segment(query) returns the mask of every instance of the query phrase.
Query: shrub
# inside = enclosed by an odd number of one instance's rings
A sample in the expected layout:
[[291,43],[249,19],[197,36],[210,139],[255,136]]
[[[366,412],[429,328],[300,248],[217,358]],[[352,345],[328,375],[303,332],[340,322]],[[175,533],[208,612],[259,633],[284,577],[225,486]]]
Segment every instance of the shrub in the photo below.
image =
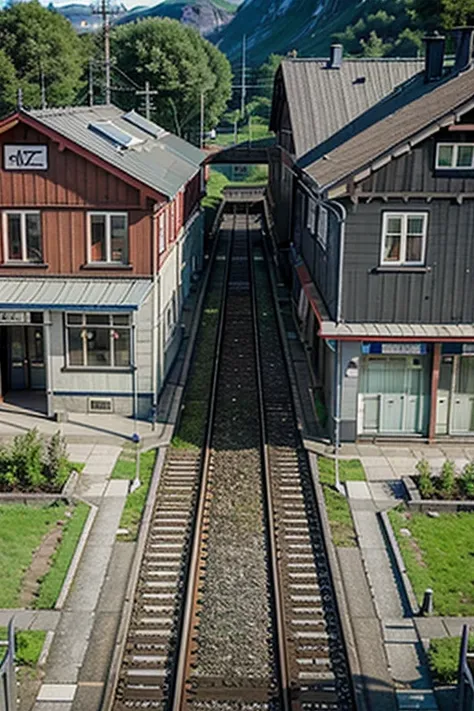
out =
[[49,486],[55,489],[60,488],[65,484],[69,475],[70,467],[67,452],[65,439],[58,430],[51,438],[47,445],[44,462],[44,476]]
[[443,465],[438,482],[439,492],[443,499],[452,499],[456,491],[456,474],[455,463],[451,460],[446,460]]
[[46,491],[57,490],[61,488],[67,480],[71,467],[67,456],[65,440],[58,432],[46,443],[37,430],[33,429],[22,435],[15,437],[11,445],[0,447],[0,491],[9,491],[13,490],[28,491],[41,490]]
[[11,461],[13,472],[19,487],[25,490],[30,490],[39,487],[44,481],[43,470],[44,466],[43,462],[44,458],[44,442],[36,428],[27,432],[23,435],[19,435],[14,438],[11,453]]
[[422,459],[417,463],[416,468],[419,474],[418,483],[420,494],[423,499],[429,499],[433,497],[435,491],[432,476],[431,467],[429,463],[426,459]]
[[466,498],[470,499],[474,499],[474,460],[465,465],[463,470],[461,479],[460,483],[462,492]]

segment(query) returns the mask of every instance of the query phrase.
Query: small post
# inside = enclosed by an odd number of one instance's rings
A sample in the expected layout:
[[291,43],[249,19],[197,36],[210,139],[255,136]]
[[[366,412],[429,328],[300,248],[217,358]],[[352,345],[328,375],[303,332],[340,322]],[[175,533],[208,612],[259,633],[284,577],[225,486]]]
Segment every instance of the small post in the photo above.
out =
[[433,591],[431,588],[427,588],[424,593],[423,601],[421,609],[421,614],[424,616],[428,616],[433,614]]
[[42,67],[41,65],[40,74],[40,78],[41,100],[41,107],[43,110],[47,108],[46,96],[45,81],[44,72]]
[[238,122],[238,121],[236,118],[234,121],[234,144],[237,144],[238,134],[237,128]]
[[93,107],[94,103],[94,98],[93,75],[93,61],[92,56],[89,60],[89,84],[88,88],[89,106]]
[[22,89],[21,87],[18,87],[17,94],[17,108],[20,112],[23,108],[23,104]]
[[135,444],[135,454],[136,458],[135,465],[135,477],[133,481],[130,486],[130,493],[132,493],[141,486],[140,477],[140,436],[136,431],[133,435],[132,440]]
[[145,115],[147,120],[150,120],[151,111],[150,96],[150,82],[146,80],[145,85]]

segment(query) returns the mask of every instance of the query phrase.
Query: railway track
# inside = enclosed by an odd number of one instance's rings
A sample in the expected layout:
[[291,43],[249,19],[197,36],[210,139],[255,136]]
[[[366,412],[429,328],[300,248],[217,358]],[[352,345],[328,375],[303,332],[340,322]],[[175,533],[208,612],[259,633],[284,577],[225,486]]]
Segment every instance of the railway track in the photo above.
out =
[[112,710],[152,708],[168,711],[351,711],[352,705],[345,654],[307,459],[299,438],[261,239],[260,217],[234,211],[233,215],[224,217],[221,259],[226,261],[221,277],[221,300],[206,430],[201,451],[169,450],[159,486],[153,518],[140,571],[129,629]]

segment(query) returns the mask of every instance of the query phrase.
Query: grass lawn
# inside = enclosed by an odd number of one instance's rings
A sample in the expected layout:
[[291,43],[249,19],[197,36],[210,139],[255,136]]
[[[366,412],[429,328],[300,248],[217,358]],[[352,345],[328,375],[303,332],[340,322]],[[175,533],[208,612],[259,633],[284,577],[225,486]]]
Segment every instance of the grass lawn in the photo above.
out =
[[[357,540],[349,505],[347,499],[335,490],[335,464],[333,459],[318,457],[319,480],[322,486],[334,544],[339,547],[353,547],[357,545]],[[359,459],[339,460],[340,482],[351,481],[362,481],[366,479],[364,470]]]
[[[139,488],[127,496],[120,523],[120,527],[128,530],[128,534],[121,534],[118,536],[119,540],[130,541],[136,540],[153,472],[154,465],[156,457],[156,450],[151,450],[140,454],[140,478],[141,484]],[[115,465],[111,478],[116,479],[124,479],[133,480],[135,476],[136,463],[135,462],[135,451],[133,446],[125,446]]]
[[40,582],[39,593],[35,601],[35,608],[53,608],[59,595],[77,546],[89,513],[89,506],[84,503],[80,503],[72,510],[72,516],[68,519],[64,527],[61,541],[52,559],[52,564],[49,570]]
[[[430,666],[437,683],[442,685],[455,684],[457,680],[461,637],[449,637],[431,640],[428,655]],[[474,635],[471,635],[469,641],[469,651],[474,652]]]
[[[23,666],[34,667],[38,662],[43,646],[46,635],[46,632],[42,630],[16,630],[15,635],[16,659],[19,665]],[[7,640],[7,627],[0,627],[0,640]],[[0,646],[0,660],[2,657],[2,649]]]
[[[420,513],[409,513],[403,510],[393,510],[388,514],[403,556],[408,574],[417,597],[420,603],[426,588],[432,588],[434,592],[434,614],[452,616],[474,616],[474,515],[470,513],[442,514],[436,519]],[[400,529],[409,529],[411,536],[401,534]]]
[[[261,123],[257,118],[253,117],[250,131],[248,124],[238,127],[237,138],[237,143],[240,143],[252,141],[252,143],[255,141],[268,138],[273,138],[274,134],[268,129],[268,122],[261,120]],[[235,144],[235,135],[232,127],[230,124],[228,130],[224,132],[218,130],[217,136],[215,140],[209,141],[209,143],[225,147]]]

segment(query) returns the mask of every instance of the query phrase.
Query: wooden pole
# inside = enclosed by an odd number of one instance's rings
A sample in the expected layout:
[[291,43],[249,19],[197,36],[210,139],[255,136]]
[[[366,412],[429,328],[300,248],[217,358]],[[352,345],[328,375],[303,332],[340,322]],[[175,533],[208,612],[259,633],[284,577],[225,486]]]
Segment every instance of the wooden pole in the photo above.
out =
[[431,381],[430,413],[428,438],[431,443],[435,439],[436,433],[437,405],[437,398],[440,372],[441,358],[441,343],[435,343],[433,351],[433,359]]

